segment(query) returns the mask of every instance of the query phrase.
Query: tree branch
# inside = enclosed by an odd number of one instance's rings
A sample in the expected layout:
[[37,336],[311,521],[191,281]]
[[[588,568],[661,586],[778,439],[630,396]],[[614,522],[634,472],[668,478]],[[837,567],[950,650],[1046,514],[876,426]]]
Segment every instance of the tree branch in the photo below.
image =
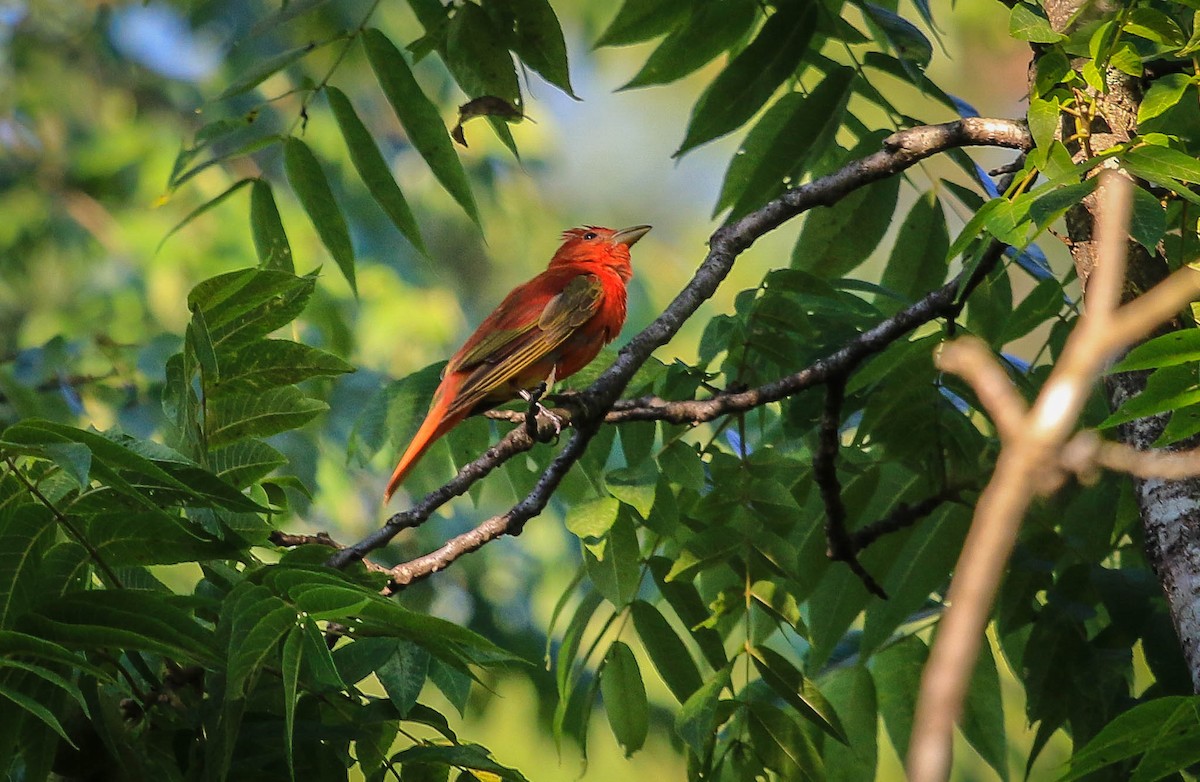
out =
[[[718,229],[710,239],[709,252],[690,281],[660,315],[621,350],[615,362],[587,389],[573,399],[580,409],[572,417],[576,431],[562,451],[554,458],[530,493],[506,513],[484,521],[475,530],[450,540],[436,551],[393,569],[401,583],[408,583],[445,567],[463,554],[476,549],[500,535],[517,533],[526,521],[541,512],[568,469],[580,458],[596,429],[612,410],[623,388],[656,349],[665,344],[716,290],[739,256],[759,238],[790,219],[814,207],[833,204],[857,188],[894,175],[935,154],[962,146],[996,146],[1027,150],[1033,142],[1025,124],[1014,120],[970,118],[940,125],[925,126],[900,131],[885,139],[883,149],[812,182],[791,189],[761,208]],[[463,468],[449,483],[426,496],[411,510],[393,515],[382,528],[333,555],[327,563],[340,568],[387,544],[400,530],[421,524],[435,509],[459,494],[513,453],[532,447],[532,440],[522,427],[513,430],[479,459]],[[828,377],[829,368],[812,365],[820,379],[785,378],[761,388],[761,395],[752,399],[735,394],[691,404],[716,405],[710,419],[743,405],[744,409],[777,400]],[[912,328],[937,316],[930,315],[922,320],[919,316],[889,339],[877,332],[874,343],[865,333],[843,358],[846,348],[829,357],[836,362],[857,362]],[[629,415],[622,420],[650,420]],[[656,420],[672,420],[665,415],[655,415]],[[918,308],[924,300],[904,312]]]
[[1125,256],[1132,183],[1125,174],[1107,171],[1098,191],[1104,193],[1103,209],[1098,223],[1099,255],[1085,294],[1086,309],[1032,406],[1024,413],[1006,374],[997,365],[985,343],[971,337],[944,345],[936,357],[940,369],[959,374],[974,387],[979,398],[997,405],[998,426],[1006,436],[992,477],[979,499],[969,533],[956,566],[944,614],[922,678],[907,762],[909,777],[917,782],[941,782],[949,775],[953,727],[958,718],[993,602],[1023,517],[1034,495],[1056,491],[1065,479],[1061,456],[1093,385],[1112,357],[1176,314],[1200,292],[1200,272],[1185,267],[1142,296],[1118,308]]

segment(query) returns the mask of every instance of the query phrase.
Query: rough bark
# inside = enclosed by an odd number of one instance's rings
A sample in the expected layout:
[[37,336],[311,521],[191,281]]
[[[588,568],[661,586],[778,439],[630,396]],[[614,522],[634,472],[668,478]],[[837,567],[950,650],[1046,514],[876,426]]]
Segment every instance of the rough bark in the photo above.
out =
[[[1200,693],[1200,479],[1179,480],[1134,479],[1135,495],[1144,532],[1147,557],[1160,580],[1192,679],[1194,689]],[[1067,144],[1076,162],[1130,138],[1136,131],[1137,110],[1141,99],[1140,80],[1111,69],[1107,75],[1109,93],[1094,96],[1101,111],[1092,125],[1087,145],[1077,140]],[[1098,190],[1067,212],[1066,223],[1074,265],[1085,291],[1096,261],[1096,246],[1092,238],[1096,206],[1101,195]],[[1150,252],[1132,240],[1128,245],[1128,269],[1122,300],[1134,298],[1164,278],[1168,272],[1167,260],[1160,254]],[[1167,423],[1167,414],[1135,420],[1118,428],[1118,438],[1138,450],[1150,450]],[[1144,389],[1147,375],[1144,371],[1109,375],[1105,384],[1109,404],[1113,410]],[[1052,0],[1044,5],[1053,28],[1063,32],[1068,19],[1083,4],[1078,0]],[[1186,327],[1180,318],[1163,327],[1166,332]],[[1189,440],[1174,447],[1195,447],[1196,443]]]

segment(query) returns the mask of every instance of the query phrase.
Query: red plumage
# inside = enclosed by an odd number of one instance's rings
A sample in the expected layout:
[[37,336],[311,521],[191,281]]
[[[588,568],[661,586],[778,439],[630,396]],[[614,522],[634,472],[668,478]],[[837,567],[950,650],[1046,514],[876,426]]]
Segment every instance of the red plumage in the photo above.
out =
[[468,416],[517,398],[521,391],[566,378],[591,362],[604,345],[617,336],[626,318],[626,284],[632,276],[629,248],[651,229],[642,225],[616,231],[594,225],[564,231],[564,240],[545,271],[511,291],[450,359],[425,419],[399,461],[386,487],[384,498],[386,504],[414,464],[435,441]]

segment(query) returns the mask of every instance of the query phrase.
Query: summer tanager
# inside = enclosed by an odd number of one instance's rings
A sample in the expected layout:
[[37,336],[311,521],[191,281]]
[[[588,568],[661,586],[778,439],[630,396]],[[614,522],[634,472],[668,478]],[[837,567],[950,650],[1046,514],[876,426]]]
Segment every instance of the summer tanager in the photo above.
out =
[[423,453],[437,440],[463,419],[518,397],[533,399],[530,389],[545,390],[589,364],[604,346],[617,336],[626,318],[626,284],[632,276],[629,248],[650,230],[651,226],[641,225],[619,230],[590,226],[571,229],[563,233],[564,242],[550,261],[547,270],[511,291],[449,360],[424,421],[404,453],[387,484],[384,497],[386,503]]

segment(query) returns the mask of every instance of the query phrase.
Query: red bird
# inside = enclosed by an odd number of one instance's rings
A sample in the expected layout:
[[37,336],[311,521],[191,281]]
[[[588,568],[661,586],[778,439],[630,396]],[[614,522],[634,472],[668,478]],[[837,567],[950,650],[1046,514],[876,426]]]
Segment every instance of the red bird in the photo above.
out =
[[530,391],[545,383],[545,390],[587,365],[619,333],[626,316],[626,283],[631,279],[630,248],[652,228],[646,224],[618,230],[591,226],[570,229],[563,234],[564,241],[551,260],[547,270],[510,292],[447,363],[427,416],[398,463],[385,489],[385,504],[423,453],[439,438],[469,415],[480,413],[517,397],[532,398]]

